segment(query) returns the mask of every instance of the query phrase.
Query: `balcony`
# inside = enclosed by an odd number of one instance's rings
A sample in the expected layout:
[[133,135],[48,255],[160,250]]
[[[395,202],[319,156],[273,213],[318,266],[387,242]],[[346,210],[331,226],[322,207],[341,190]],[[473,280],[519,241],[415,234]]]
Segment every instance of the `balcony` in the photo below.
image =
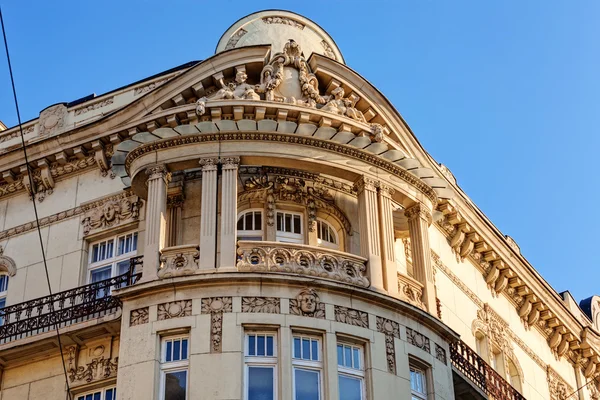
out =
[[131,258],[129,271],[119,276],[32,300],[8,306],[0,310],[0,344],[24,338],[92,319],[116,312],[121,308],[121,301],[111,295],[112,289],[121,288],[133,284],[140,277],[135,272],[135,266],[141,264],[142,257]]
[[366,259],[352,254],[324,248],[306,245],[278,242],[256,241],[238,241],[238,256],[237,267],[238,271],[246,271],[290,273],[329,279],[362,287],[369,287],[370,283],[366,275]]
[[[523,396],[503,378],[472,349],[462,341],[459,341],[450,345],[450,355],[455,377],[454,382],[456,399],[480,399],[488,398],[498,400],[526,400]],[[481,392],[464,387],[465,379],[467,377],[471,384],[476,386]]]

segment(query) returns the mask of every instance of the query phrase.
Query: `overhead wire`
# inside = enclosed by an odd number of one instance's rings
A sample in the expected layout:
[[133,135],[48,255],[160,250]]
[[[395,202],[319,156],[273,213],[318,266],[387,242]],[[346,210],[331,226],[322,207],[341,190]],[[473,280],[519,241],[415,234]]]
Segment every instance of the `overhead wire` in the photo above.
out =
[[[3,36],[12,88],[22,145],[25,163],[29,182],[30,194],[32,201],[35,218],[35,221],[39,239],[48,290],[51,297],[52,291],[45,251],[39,220],[38,212],[35,197],[35,188],[33,178],[33,172],[29,163],[21,120],[13,74],[5,28],[2,11],[0,7],[0,22],[2,29]],[[53,325],[56,333],[56,337],[64,373],[67,392],[67,399],[72,400],[71,394],[66,366],[58,323],[55,321]],[[54,302],[50,301],[48,304],[50,314],[54,313]]]

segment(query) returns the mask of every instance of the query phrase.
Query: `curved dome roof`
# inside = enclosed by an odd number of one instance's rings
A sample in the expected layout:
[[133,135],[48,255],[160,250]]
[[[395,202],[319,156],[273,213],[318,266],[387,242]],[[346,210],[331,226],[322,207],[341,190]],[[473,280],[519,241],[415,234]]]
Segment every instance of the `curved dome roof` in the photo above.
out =
[[282,51],[285,44],[291,39],[300,44],[306,59],[310,57],[313,52],[333,59],[344,64],[343,57],[339,49],[329,34],[314,22],[302,16],[292,12],[280,10],[267,10],[251,14],[237,21],[225,32],[219,41],[215,53],[216,54],[226,50],[248,46],[270,44],[274,53]]

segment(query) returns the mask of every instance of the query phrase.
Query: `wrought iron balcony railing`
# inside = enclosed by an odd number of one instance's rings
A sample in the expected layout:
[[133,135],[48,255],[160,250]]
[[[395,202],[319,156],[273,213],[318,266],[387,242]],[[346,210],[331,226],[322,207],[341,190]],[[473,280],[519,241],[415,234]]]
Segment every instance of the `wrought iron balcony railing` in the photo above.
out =
[[142,261],[142,256],[131,258],[129,270],[122,275],[32,300],[8,306],[0,310],[0,344],[34,335],[106,315],[117,311],[121,306],[121,301],[111,295],[112,290],[131,285],[139,279],[139,274],[135,274],[135,269]]
[[468,378],[478,387],[490,397],[496,400],[525,400],[525,398],[508,382],[488,364],[472,349],[462,341],[459,341],[450,345],[450,353],[452,364],[454,367]]

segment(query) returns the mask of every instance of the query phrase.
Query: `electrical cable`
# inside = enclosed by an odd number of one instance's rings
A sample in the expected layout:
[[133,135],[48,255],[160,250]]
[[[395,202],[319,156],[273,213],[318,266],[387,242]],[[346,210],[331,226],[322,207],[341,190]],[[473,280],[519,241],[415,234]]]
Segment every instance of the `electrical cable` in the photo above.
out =
[[[35,197],[35,188],[32,176],[33,174],[28,159],[22,126],[20,114],[12,69],[3,17],[1,7],[0,10],[0,19],[7,58],[12,87],[13,94],[16,110],[21,138],[22,145],[25,162],[27,169],[31,195],[39,239],[49,294],[51,296],[52,292],[44,246],[41,231]],[[53,324],[55,330],[64,373],[67,392],[67,399],[72,400],[70,389],[66,365],[63,353],[58,323]],[[54,304],[52,301],[48,303],[49,313],[54,313]]]
[[595,379],[593,376],[591,379],[586,382],[586,383],[579,387],[573,392],[564,398],[567,399],[568,399],[576,394],[581,390],[587,386],[595,380]]

